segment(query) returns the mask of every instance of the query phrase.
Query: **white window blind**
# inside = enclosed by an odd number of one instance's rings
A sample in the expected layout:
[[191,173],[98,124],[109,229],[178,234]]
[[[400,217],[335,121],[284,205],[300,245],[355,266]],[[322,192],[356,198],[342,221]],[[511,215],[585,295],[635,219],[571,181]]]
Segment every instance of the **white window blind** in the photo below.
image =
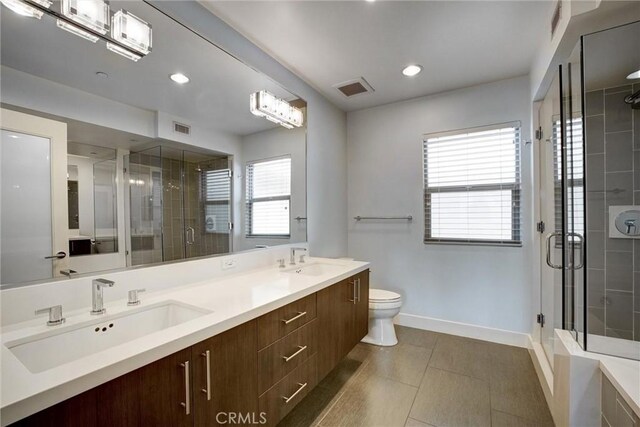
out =
[[246,236],[290,237],[291,167],[291,157],[281,157],[283,158],[264,160],[248,163],[246,169]]
[[203,185],[202,183],[205,214],[205,231],[208,233],[221,233],[228,234],[230,230],[231,171],[228,169],[219,169],[217,170],[207,170],[202,173]]
[[520,214],[521,198],[520,145],[520,126],[518,122],[496,126],[426,135],[423,143],[424,155],[424,173],[425,243],[449,243],[521,245]]
[[[568,220],[567,233],[577,233],[584,236],[585,221],[584,194],[584,163],[583,140],[583,124],[581,116],[566,121],[565,134],[568,140],[567,147],[567,170],[565,183],[567,196],[566,200]],[[554,122],[552,138],[554,151],[555,215],[555,231],[562,234],[563,214],[563,183],[562,160],[562,136],[559,117]],[[572,236],[568,236],[569,241],[577,240]]]

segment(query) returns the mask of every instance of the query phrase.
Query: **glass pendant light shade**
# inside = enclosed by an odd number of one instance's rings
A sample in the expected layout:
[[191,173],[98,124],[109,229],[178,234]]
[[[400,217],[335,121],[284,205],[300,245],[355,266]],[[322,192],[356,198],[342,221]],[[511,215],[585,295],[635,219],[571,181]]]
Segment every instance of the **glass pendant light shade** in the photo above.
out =
[[147,22],[124,10],[120,10],[114,14],[112,21],[111,35],[113,39],[126,46],[143,55],[147,55],[151,51],[152,43],[152,27]]
[[116,44],[107,41],[106,45],[107,49],[122,56],[136,62],[143,57],[142,56],[134,53],[134,52],[127,50]]
[[83,27],[90,29],[101,34],[107,34],[109,27],[109,5],[103,0],[62,0],[62,14],[77,23]]
[[96,43],[99,37],[86,31],[79,27],[62,20],[58,18],[57,23],[58,27],[75,35],[83,38],[94,43]]

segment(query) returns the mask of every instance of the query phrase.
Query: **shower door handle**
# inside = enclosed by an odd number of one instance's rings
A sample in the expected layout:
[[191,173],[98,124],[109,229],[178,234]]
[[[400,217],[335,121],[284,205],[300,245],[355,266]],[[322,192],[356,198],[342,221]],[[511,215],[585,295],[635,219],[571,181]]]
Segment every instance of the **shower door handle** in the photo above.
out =
[[187,227],[186,230],[186,243],[189,245],[191,245],[195,243],[195,231],[193,227]]
[[[573,232],[570,233],[568,233],[568,236],[576,237],[580,241],[578,242],[580,251],[579,254],[578,261],[579,259],[579,264],[577,265],[573,265],[569,268],[573,270],[578,270],[584,267],[584,238],[581,234]],[[576,242],[572,242],[572,249],[575,243]]]
[[551,241],[554,237],[561,236],[562,236],[562,233],[556,232],[552,233],[550,233],[546,238],[546,262],[548,266],[554,269],[563,269],[562,265],[557,265],[552,263],[551,256]]

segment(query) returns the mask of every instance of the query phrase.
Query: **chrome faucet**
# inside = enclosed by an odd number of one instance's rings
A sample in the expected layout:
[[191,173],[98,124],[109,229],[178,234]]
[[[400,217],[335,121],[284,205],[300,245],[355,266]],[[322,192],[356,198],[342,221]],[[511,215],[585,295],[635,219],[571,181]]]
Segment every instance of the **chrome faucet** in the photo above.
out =
[[103,287],[114,287],[115,282],[105,279],[100,278],[92,280],[92,309],[89,314],[96,315],[105,314],[106,310],[103,305]]
[[[307,249],[302,247],[293,247],[291,248],[290,257],[290,265],[296,265],[295,258],[296,251],[307,251]],[[304,261],[301,257],[301,262],[305,262]]]

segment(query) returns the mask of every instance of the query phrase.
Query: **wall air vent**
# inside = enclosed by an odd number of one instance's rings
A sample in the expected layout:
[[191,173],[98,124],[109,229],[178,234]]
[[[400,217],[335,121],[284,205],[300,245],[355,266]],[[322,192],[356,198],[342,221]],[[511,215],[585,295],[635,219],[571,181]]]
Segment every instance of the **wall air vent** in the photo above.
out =
[[173,124],[173,131],[180,134],[189,136],[191,132],[191,127],[188,125],[180,123],[174,121]]
[[370,84],[362,77],[359,78],[352,80],[337,84],[333,86],[340,91],[343,95],[347,97],[351,97],[362,94],[367,93],[371,93],[375,91]]
[[554,35],[558,25],[560,21],[561,15],[562,2],[563,1],[559,0],[558,1],[555,6],[553,15],[551,21],[551,38]]

